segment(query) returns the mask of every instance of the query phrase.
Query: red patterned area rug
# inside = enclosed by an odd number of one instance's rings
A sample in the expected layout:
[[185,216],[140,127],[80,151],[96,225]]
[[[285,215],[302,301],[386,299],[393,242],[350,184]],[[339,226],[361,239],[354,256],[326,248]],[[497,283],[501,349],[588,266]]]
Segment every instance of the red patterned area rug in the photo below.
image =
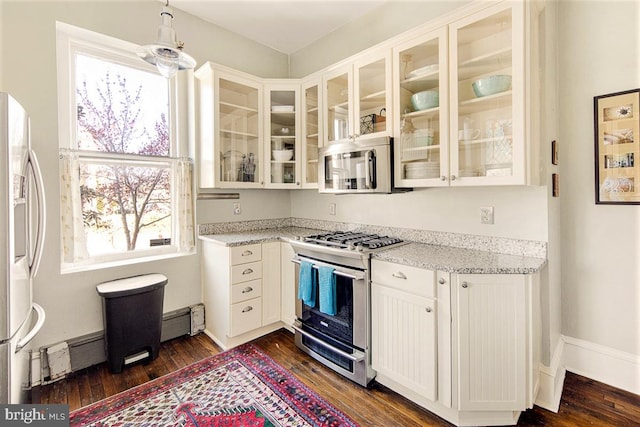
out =
[[275,426],[358,426],[354,422],[296,379],[286,370],[252,344],[246,344],[211,357],[139,386],[77,410],[70,414],[70,426],[154,426],[226,427]]

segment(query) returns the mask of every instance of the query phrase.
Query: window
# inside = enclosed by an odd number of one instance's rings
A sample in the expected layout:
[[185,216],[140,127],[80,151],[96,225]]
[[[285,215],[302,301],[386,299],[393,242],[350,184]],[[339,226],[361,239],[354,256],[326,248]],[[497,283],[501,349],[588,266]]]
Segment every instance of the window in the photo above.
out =
[[176,79],[168,80],[137,57],[134,45],[63,24],[58,23],[58,38],[61,199],[62,270],[72,270],[144,260],[153,257],[189,253],[193,250],[193,215],[191,191],[191,161],[177,156],[181,149],[176,142],[176,129],[181,115],[174,105],[185,105],[179,101],[181,94]]

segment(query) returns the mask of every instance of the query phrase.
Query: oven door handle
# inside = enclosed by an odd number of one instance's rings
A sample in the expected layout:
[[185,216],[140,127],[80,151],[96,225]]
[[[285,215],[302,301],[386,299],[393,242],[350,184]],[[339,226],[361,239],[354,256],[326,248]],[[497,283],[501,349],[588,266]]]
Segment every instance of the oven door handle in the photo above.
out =
[[[336,268],[333,272],[333,274],[354,280],[364,280],[364,274],[362,273],[357,275],[345,272],[340,270]],[[318,265],[323,265],[333,267],[335,268],[335,265],[319,263],[309,260],[308,261],[314,263],[313,268],[318,270]],[[302,260],[294,258],[290,261],[300,265]]]
[[292,326],[295,331],[323,346],[336,353],[356,363],[362,362],[365,358],[365,354],[360,352],[356,351],[355,352],[357,356],[352,355],[337,348],[308,333],[300,328],[294,323]]

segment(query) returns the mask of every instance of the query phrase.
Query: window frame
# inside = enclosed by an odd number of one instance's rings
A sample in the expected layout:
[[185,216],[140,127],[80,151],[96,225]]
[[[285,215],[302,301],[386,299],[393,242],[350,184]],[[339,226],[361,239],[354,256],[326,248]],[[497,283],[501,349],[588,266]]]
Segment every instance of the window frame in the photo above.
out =
[[76,155],[80,161],[98,162],[102,159],[107,163],[112,160],[118,160],[133,164],[163,165],[168,167],[170,172],[172,228],[170,245],[159,246],[90,257],[87,259],[71,263],[65,262],[63,252],[60,259],[62,273],[90,270],[137,263],[178,256],[189,255],[195,253],[195,247],[188,250],[179,248],[179,235],[178,194],[177,187],[179,162],[188,154],[189,147],[177,143],[191,121],[189,113],[188,102],[190,90],[189,79],[182,77],[179,73],[168,81],[168,97],[169,105],[167,121],[169,128],[169,156],[148,156],[136,154],[122,154],[78,149],[77,127],[75,55],[79,54],[160,75],[156,68],[140,59],[135,52],[139,45],[60,22],[56,22],[56,39],[58,82],[58,103],[59,149],[72,152]]

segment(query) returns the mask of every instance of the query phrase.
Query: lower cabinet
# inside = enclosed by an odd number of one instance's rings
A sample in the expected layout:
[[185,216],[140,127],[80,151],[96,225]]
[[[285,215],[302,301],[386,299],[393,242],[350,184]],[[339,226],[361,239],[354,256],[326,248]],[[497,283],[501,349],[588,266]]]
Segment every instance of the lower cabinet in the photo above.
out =
[[205,332],[224,349],[233,347],[279,328],[281,311],[281,265],[280,242],[275,242],[229,247],[204,240],[202,246],[202,290],[205,307]]
[[371,268],[372,288],[372,364],[377,373],[376,380],[456,425],[515,425],[521,411],[533,406],[537,384],[540,347],[538,275],[503,274],[461,274],[437,272],[373,259]]

